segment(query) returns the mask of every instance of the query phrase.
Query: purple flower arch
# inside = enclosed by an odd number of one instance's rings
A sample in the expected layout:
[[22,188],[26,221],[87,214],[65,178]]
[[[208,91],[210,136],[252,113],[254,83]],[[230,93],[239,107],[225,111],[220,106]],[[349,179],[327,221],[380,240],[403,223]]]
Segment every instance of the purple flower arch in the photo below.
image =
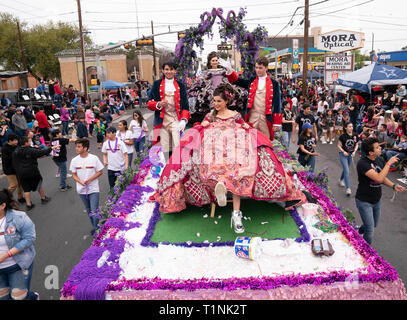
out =
[[220,27],[219,31],[222,39],[226,40],[233,39],[236,47],[242,56],[241,65],[243,68],[243,77],[248,78],[255,76],[254,65],[259,53],[259,45],[265,42],[267,38],[267,31],[264,26],[259,26],[251,32],[248,31],[246,26],[242,21],[247,12],[245,9],[241,8],[238,14],[231,10],[228,13],[226,19],[223,16],[223,8],[213,8],[211,12],[205,12],[200,16],[201,21],[196,27],[192,27],[186,30],[184,37],[179,40],[175,48],[175,62],[178,66],[178,77],[181,79],[194,76],[194,67],[197,66],[198,60],[197,54],[193,48],[195,44],[202,52],[205,34],[213,40],[213,35],[212,31],[213,25],[218,16],[220,20]]

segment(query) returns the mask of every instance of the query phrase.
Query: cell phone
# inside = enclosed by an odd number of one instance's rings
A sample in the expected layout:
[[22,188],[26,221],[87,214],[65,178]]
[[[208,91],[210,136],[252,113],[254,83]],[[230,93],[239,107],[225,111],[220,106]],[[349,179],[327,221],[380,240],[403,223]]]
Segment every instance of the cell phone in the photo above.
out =
[[322,240],[322,250],[325,252],[329,252],[329,248],[328,241],[326,240]]
[[322,249],[321,240],[317,239],[319,240],[314,240],[313,245],[316,252],[318,252],[322,251]]

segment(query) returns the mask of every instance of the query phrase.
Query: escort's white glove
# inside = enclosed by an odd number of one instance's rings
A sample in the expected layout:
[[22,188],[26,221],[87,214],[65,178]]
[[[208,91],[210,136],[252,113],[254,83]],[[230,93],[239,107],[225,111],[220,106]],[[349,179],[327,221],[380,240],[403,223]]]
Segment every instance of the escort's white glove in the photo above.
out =
[[187,122],[185,119],[181,119],[179,122],[179,131],[182,132],[184,131],[186,126]]
[[230,63],[227,61],[219,57],[218,60],[218,64],[223,67],[227,70],[227,74],[231,74],[234,71]]

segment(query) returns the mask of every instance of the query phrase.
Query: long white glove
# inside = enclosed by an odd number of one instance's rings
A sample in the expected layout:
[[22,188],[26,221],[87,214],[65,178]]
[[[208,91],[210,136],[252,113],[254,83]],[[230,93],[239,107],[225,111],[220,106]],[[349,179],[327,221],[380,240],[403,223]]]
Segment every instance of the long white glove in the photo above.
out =
[[187,122],[185,119],[181,119],[179,122],[179,131],[182,132],[184,131],[186,126]]
[[226,69],[228,74],[232,73],[233,71],[233,69],[230,63],[227,61],[219,57],[218,60],[218,64]]

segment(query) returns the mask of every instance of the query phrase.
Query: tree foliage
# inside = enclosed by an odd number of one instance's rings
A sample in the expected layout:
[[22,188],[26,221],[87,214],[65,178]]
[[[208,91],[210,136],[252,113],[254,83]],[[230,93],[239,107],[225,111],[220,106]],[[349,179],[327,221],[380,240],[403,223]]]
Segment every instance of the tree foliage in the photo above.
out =
[[365,63],[365,61],[370,61],[370,56],[365,54],[362,54],[360,49],[356,49],[358,50],[355,50],[355,70],[357,70],[364,67]]
[[[79,28],[72,24],[61,22],[54,23],[50,21],[44,24],[29,26],[25,23],[20,23],[20,27],[27,68],[34,76],[46,79],[53,78],[60,78],[60,71],[59,62],[56,54],[65,49],[76,49],[80,48]],[[22,61],[17,28],[17,18],[7,13],[0,13],[0,64],[4,69],[20,71],[25,70]],[[90,45],[91,41],[89,37],[85,36],[85,44]]]

